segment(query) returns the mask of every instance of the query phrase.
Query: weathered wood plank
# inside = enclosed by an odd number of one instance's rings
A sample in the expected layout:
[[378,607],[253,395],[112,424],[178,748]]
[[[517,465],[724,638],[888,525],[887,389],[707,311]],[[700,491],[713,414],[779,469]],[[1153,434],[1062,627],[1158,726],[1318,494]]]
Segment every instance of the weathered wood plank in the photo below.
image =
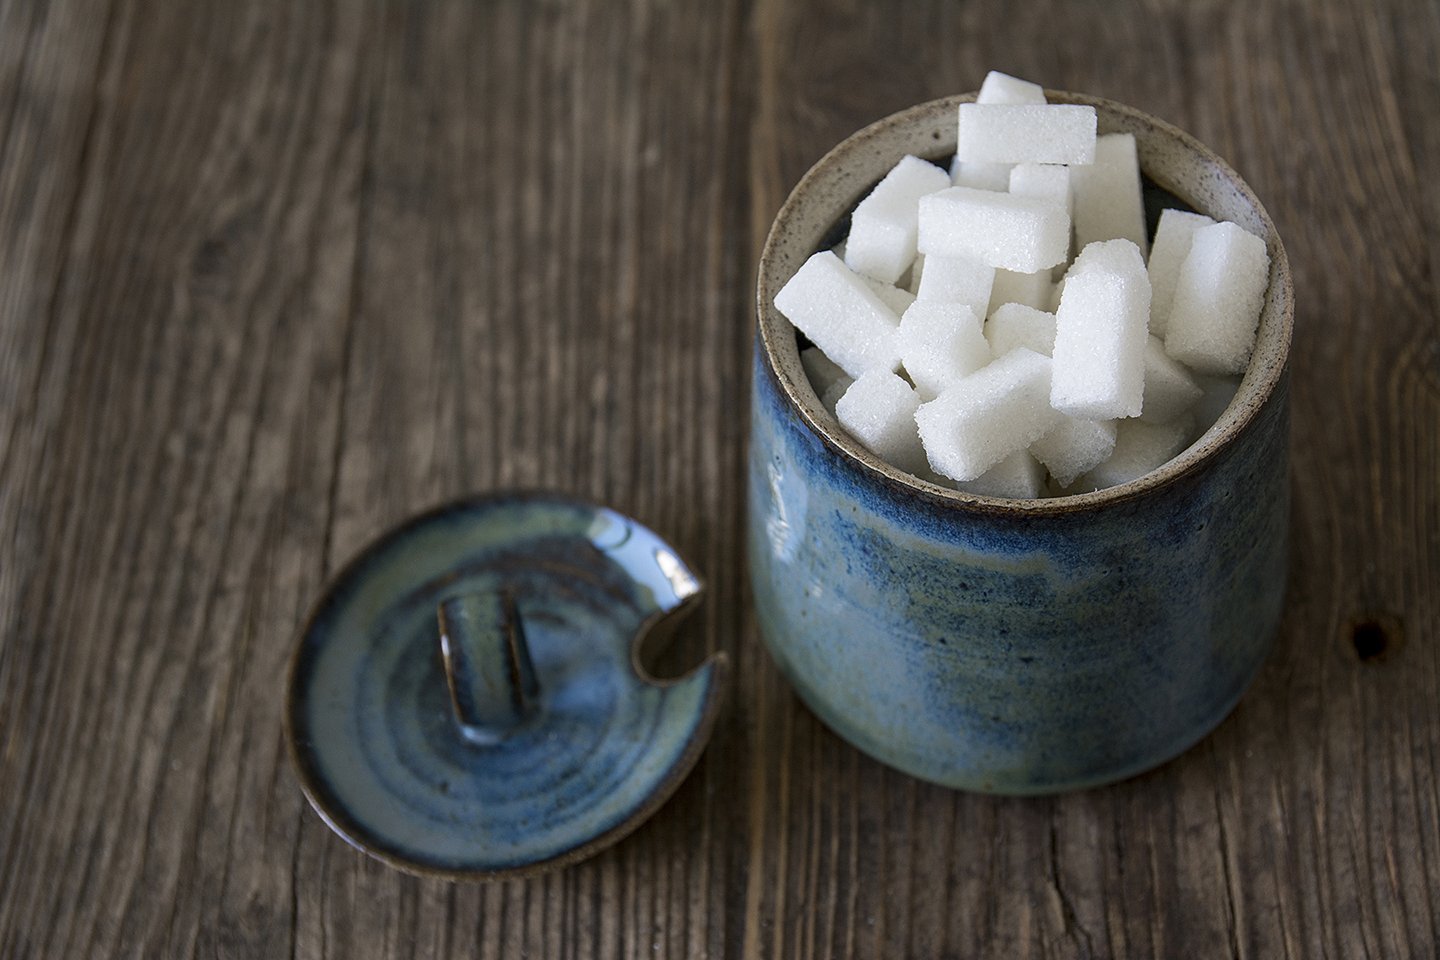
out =
[[[0,953],[9,956],[282,954],[290,949],[291,855],[302,812],[279,740],[274,706],[296,622],[320,585],[353,249],[360,128],[354,108],[363,58],[355,22],[320,8],[139,5],[120,5],[109,22],[84,9],[42,11],[45,34],[13,41],[38,44],[21,85],[21,110],[57,126],[28,164],[31,177],[60,177],[69,208],[38,221],[36,238],[6,230],[14,249],[58,257],[51,304],[7,306],[4,331],[22,349],[48,334],[55,342],[37,363],[34,405],[14,411],[27,447],[6,458],[6,491],[21,491],[22,536],[6,536],[6,566],[25,575],[7,612],[0,703],[6,757],[0,776],[5,842]],[[27,127],[11,124],[6,141],[16,170]],[[6,190],[7,202],[24,202],[29,184]]]

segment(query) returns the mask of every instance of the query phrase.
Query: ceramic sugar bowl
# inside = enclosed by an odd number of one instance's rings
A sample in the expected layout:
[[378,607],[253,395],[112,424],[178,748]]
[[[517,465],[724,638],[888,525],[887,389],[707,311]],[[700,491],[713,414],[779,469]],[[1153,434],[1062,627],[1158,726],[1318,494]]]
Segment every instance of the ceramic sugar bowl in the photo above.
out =
[[1272,265],[1254,355],[1234,399],[1219,420],[1177,458],[1140,479],[1092,493],[1041,500],[1010,500],[976,496],[920,480],[879,460],[847,435],[814,393],[799,363],[796,330],[774,307],[774,296],[810,254],[836,242],[855,203],[906,153],[945,163],[955,146],[957,96],[923,104],[875,123],[834,148],[801,180],[774,220],[759,268],[749,476],[749,553],[757,612],[765,643],[801,697],[837,733],[867,753],[917,777],[958,788],[1006,794],[1048,793],[1112,781],[1146,770],[1180,753],[1215,727],[1234,707],[1266,656],[1281,617],[1287,560],[1288,476],[1287,358],[1293,320],[1290,269],[1275,226],[1248,186],[1217,155],[1171,125],[1111,101],[1051,91],[1050,101],[1094,105],[1100,132],[1133,132],[1144,177],[1197,211],[1236,223],[1266,240]]

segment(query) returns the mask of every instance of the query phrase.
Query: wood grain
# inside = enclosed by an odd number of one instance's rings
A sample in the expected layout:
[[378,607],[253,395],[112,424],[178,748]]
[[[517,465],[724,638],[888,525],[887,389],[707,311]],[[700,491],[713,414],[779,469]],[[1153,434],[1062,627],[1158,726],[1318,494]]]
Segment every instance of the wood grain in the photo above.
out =
[[[0,957],[451,957],[517,958],[1424,957],[1440,940],[1440,191],[1431,175],[1440,151],[1440,8],[1423,2],[1034,4],[788,0],[308,3],[54,0],[0,4]],[[1126,101],[1186,127],[1229,159],[1257,189],[1286,237],[1300,295],[1293,369],[1294,554],[1286,619],[1274,656],[1236,713],[1198,747],[1160,770],[1106,789],[1035,801],[946,792],[885,769],[837,739],[800,705],[761,648],[748,606],[743,540],[751,295],[758,244],[789,187],[833,142],[891,110],[975,86],[989,67]],[[278,701],[294,632],[330,571],[386,526],[420,508],[469,491],[534,484],[605,500],[661,529],[707,576],[710,597],[659,667],[674,673],[715,648],[733,655],[736,684],[712,745],[693,776],[646,827],[590,862],[528,882],[459,887],[404,877],[347,849],[306,807],[283,754]]]

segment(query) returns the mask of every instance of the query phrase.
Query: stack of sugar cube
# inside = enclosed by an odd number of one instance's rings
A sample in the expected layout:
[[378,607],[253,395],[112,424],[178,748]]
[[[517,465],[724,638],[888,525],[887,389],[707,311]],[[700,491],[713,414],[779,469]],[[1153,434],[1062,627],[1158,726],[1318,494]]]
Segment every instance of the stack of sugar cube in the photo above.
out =
[[775,297],[775,306],[812,344],[800,356],[816,395],[855,439],[881,459],[922,479],[981,495],[1026,498],[1084,492],[1136,480],[1179,454],[1223,414],[1250,359],[1270,270],[1266,243],[1235,224],[1172,208],[1162,211],[1153,240],[1147,233],[1135,139],[1130,133],[1098,134],[1094,107],[1047,103],[1041,86],[992,71],[974,102],[959,106],[957,150],[948,170],[912,155],[903,158],[854,209],[848,236],[838,247],[810,256]]

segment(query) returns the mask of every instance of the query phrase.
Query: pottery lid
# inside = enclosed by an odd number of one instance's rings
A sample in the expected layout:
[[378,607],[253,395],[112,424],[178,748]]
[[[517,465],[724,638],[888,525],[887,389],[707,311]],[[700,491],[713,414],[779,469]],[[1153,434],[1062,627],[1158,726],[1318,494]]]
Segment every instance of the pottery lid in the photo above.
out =
[[303,630],[291,667],[285,707],[286,737],[304,792],[317,812],[347,843],[404,871],[460,879],[483,879],[546,869],[579,860],[626,836],[659,807],[689,772],[708,740],[724,687],[725,659],[719,652],[679,680],[656,681],[641,669],[636,655],[647,636],[667,631],[699,601],[703,584],[671,546],[643,525],[610,509],[546,493],[506,493],[457,502],[408,520],[367,547],[331,583]]

